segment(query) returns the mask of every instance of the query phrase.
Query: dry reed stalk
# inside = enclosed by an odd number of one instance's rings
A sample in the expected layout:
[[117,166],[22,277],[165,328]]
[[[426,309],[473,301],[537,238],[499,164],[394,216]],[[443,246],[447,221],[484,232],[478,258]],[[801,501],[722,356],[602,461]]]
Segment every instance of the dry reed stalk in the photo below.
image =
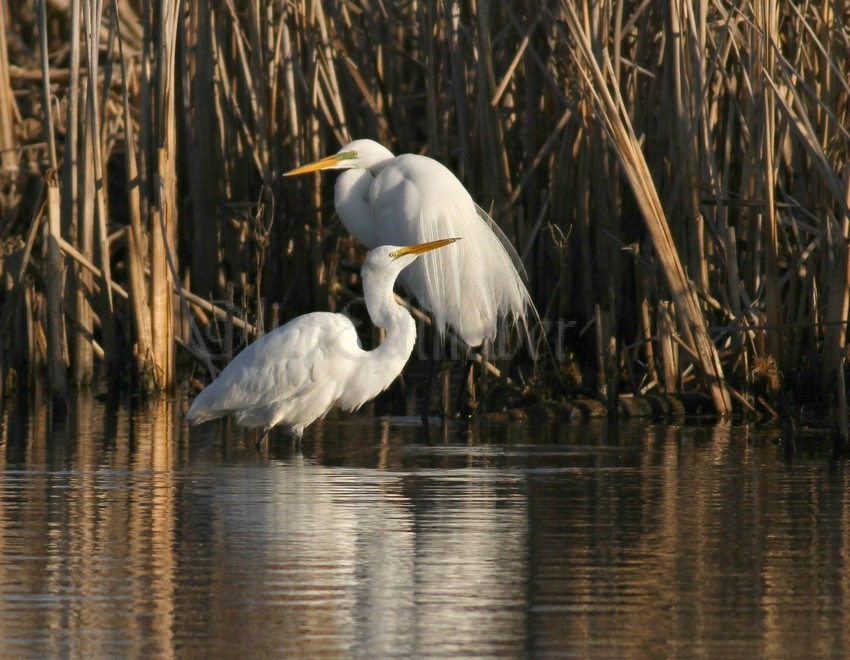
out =
[[[45,186],[43,182],[35,206],[37,210],[31,222],[27,238],[23,248],[17,274],[13,281],[11,291],[7,292],[0,321],[0,397],[8,394],[8,372],[15,369],[17,365],[21,363],[21,357],[27,354],[27,349],[22,349],[20,345],[20,332],[13,332],[16,318],[20,319],[22,306],[18,304],[22,293],[26,291],[25,277],[32,249],[39,229],[46,205],[45,194]],[[7,347],[11,349],[7,353]]]
[[[88,88],[97,82],[86,78],[81,81],[81,92],[76,116],[79,122],[80,132],[78,143],[79,156],[77,169],[78,175],[78,200],[75,223],[71,227],[70,237],[74,245],[86,259],[94,260],[95,200],[96,196],[92,146],[87,112]],[[79,270],[76,262],[72,268],[75,295],[73,312],[81,332],[74,336],[74,361],[73,374],[74,382],[83,385],[90,384],[93,372],[93,356],[90,349],[90,345],[82,335],[93,332],[94,324],[94,312],[92,305],[95,298],[95,287],[91,270]],[[66,154],[66,160],[74,157],[70,154]]]
[[137,153],[137,144],[135,138],[134,122],[130,111],[127,78],[127,66],[124,60],[123,42],[119,37],[119,50],[122,66],[122,94],[127,182],[127,197],[130,225],[126,228],[127,236],[129,283],[132,294],[132,312],[136,340],[134,352],[137,368],[137,375],[142,376],[142,388],[151,390],[156,388],[156,381],[149,376],[154,373],[152,337],[151,314],[147,290],[148,284],[144,274],[148,237],[142,226],[139,176],[136,157]]
[[765,311],[768,327],[767,334],[767,348],[781,372],[784,367],[782,344],[783,334],[778,266],[778,218],[776,208],[775,193],[777,185],[774,161],[775,137],[774,119],[775,115],[774,96],[763,82],[763,78],[774,70],[773,46],[778,40],[778,17],[775,2],[771,0],[755,3],[755,26],[760,36],[754,49],[757,56],[755,99],[761,105],[761,150],[762,156],[761,189],[765,204],[763,221],[765,258],[764,267],[765,299]]
[[295,58],[289,24],[284,13],[281,17],[280,24],[283,67],[284,67],[283,108],[288,119],[289,138],[294,147],[300,143],[300,133],[299,110],[295,88]]
[[[226,319],[227,315],[227,310],[219,306],[214,305],[208,301],[195,295],[188,291],[184,291],[183,294],[188,302],[204,311],[212,314],[219,319]],[[252,324],[237,316],[234,316],[232,321],[235,328],[240,329],[246,337],[251,337],[255,338],[260,335],[259,328]]]
[[[597,278],[595,266],[597,261],[594,257],[591,245],[594,231],[591,225],[591,191],[587,185],[574,188],[572,192],[576,195],[577,220],[575,225],[578,229],[578,239],[582,269],[577,275],[583,295],[580,296],[580,303],[583,307],[583,318],[590,318],[593,301],[597,299],[594,289]],[[577,178],[586,181],[591,180],[592,156],[593,152],[590,148],[592,137],[588,131],[580,128],[572,154],[574,158],[572,165],[577,173]]]
[[490,103],[496,88],[496,82],[493,59],[493,48],[490,19],[491,9],[490,0],[478,0],[476,43],[477,55],[477,81],[476,110],[479,126],[484,172],[483,198],[500,207],[511,194],[511,183],[510,168],[503,128],[496,111]]
[[[390,139],[390,132],[388,123],[384,115],[381,113],[378,101],[379,97],[373,94],[366,80],[361,74],[357,65],[347,53],[342,52],[338,55],[345,65],[364,101],[374,115],[378,124],[379,141],[388,142]],[[429,130],[436,130],[436,124],[431,129],[431,122],[429,117]],[[429,101],[429,109],[432,104]],[[436,114],[434,121],[436,122]]]
[[[836,373],[843,364],[844,351],[848,329],[848,312],[850,308],[850,214],[845,212],[841,216],[839,231],[837,239],[837,251],[834,267],[829,280],[824,333],[824,354],[825,370],[827,374]],[[850,163],[845,166],[844,180],[847,206],[850,207]],[[839,376],[843,381],[843,367]]]
[[6,35],[6,18],[4,6],[0,3],[0,175],[5,176],[14,175],[18,170],[18,164],[17,141],[14,134],[14,116],[13,109],[15,102],[10,77],[7,40]]
[[61,235],[61,204],[58,178],[54,170],[50,170],[45,177],[47,189],[48,231],[47,244],[47,279],[48,328],[47,349],[49,353],[47,362],[48,366],[48,375],[51,397],[54,407],[63,410],[67,403],[67,366],[65,328],[63,313],[63,264],[60,247]]
[[[437,78],[439,69],[437,62],[437,49],[434,30],[421,30],[419,33],[420,49],[425,55],[425,91],[426,121],[428,140],[433,158],[445,158],[445,142],[442,138],[438,117],[439,113],[438,88]],[[417,14],[422,24],[427,25],[434,25],[438,19],[437,3],[433,0],[426,0],[420,3]]]
[[41,65],[43,128],[48,155],[50,169],[55,171],[58,167],[53,124],[53,112],[52,97],[50,89],[49,60],[49,53],[47,27],[47,15],[46,0],[39,0],[37,4],[39,29],[39,42]]
[[[689,84],[692,72],[687,65],[688,60],[686,53],[688,39],[692,36],[686,32],[687,17],[681,16],[680,12],[688,12],[688,5],[671,0],[669,4],[669,19],[666,24],[667,57],[672,91],[663,100],[671,106],[666,109],[671,119],[670,124],[675,136],[672,146],[676,151],[677,161],[683,165],[676,175],[677,181],[683,181],[684,188],[688,191],[684,195],[684,208],[677,209],[671,208],[672,202],[664,208],[667,218],[675,217],[678,212],[688,217],[694,217],[698,210],[695,200],[698,188],[695,184],[696,174],[693,170],[692,118],[694,117],[694,109],[691,104]],[[672,197],[673,202],[680,202],[680,195]]]
[[[552,71],[542,72],[535,64],[532,56],[538,45],[544,43],[539,15],[528,26],[523,34],[523,39],[517,47],[523,54],[519,61],[521,67],[513,71],[509,94],[504,95],[505,100],[513,102],[511,115],[512,125],[506,127],[507,134],[514,130],[517,122],[521,122],[520,147],[522,157],[513,156],[514,167],[522,171],[522,176],[517,183],[515,175],[509,203],[513,210],[513,236],[518,245],[524,245],[523,250],[528,250],[533,246],[537,262],[546,262],[546,246],[537,232],[536,222],[532,225],[532,218],[549,219],[552,189],[546,166],[552,160],[549,151],[558,141],[573,114],[574,107],[562,108],[556,103],[547,100],[547,86],[551,88]],[[513,203],[521,197],[525,202],[517,207]],[[555,125],[550,122],[560,112],[560,117]],[[505,220],[504,229],[512,230]],[[512,59],[509,69],[515,64]]]
[[515,185],[507,202],[505,207],[510,207],[516,204],[532,177],[538,169],[546,160],[557,146],[562,136],[562,132],[566,125],[573,117],[572,109],[567,109],[562,115],[555,126],[547,137],[544,143],[531,159],[527,162],[527,166],[520,181]]
[[[317,88],[319,99],[328,98],[333,107],[335,117],[331,124],[341,144],[348,142],[352,139],[347,123],[345,110],[342,104],[343,96],[336,71],[334,53],[329,34],[328,19],[325,13],[322,3],[315,3],[313,8],[315,21],[319,29],[320,40],[318,45],[320,56],[318,63],[319,67],[320,78],[324,78],[327,89],[326,97],[321,92],[321,87]],[[328,108],[329,117],[331,116]]]
[[[722,296],[728,300],[727,306],[731,311],[732,316],[736,318],[740,317],[742,313],[740,292],[743,286],[739,271],[739,257],[735,230],[731,222],[728,205],[723,203],[720,190],[722,186],[718,185],[715,197],[716,207],[717,244],[720,259],[725,271],[725,287],[720,289]],[[727,165],[724,172],[717,177],[723,181],[729,181],[729,168],[735,148],[732,137],[734,133],[732,129],[735,118],[734,113],[729,113],[729,118],[725,127],[725,139],[723,145],[723,160]]]
[[[470,88],[469,81],[468,60],[463,56],[462,39],[463,28],[460,3],[449,3],[445,19],[448,24],[445,30],[447,34],[447,45],[452,97],[455,117],[458,152],[457,158],[459,165],[456,173],[462,181],[477,181],[480,174],[480,170],[473,154],[473,148],[470,140],[473,129],[471,125],[470,110],[467,104],[467,95]],[[446,152],[445,147],[442,154],[436,149],[433,155],[439,159],[445,158]],[[441,144],[446,144],[449,140],[444,136]]]
[[[70,9],[71,15],[67,117],[62,169],[62,229],[73,244],[80,246],[79,219],[80,204],[79,193],[81,175],[79,166],[81,109],[80,92],[80,48],[81,14],[80,0],[72,0]],[[80,270],[73,261],[68,270],[69,312],[75,319],[75,331],[71,342],[72,382],[77,385],[90,384],[93,373],[93,361],[90,344],[84,336],[93,332],[93,318],[88,294],[92,289],[91,274]]]
[[494,108],[498,106],[500,101],[505,93],[508,86],[510,84],[530,42],[530,36],[537,26],[539,21],[539,16],[532,23],[521,40],[511,61],[503,75],[490,100],[490,105]]
[[217,124],[225,119],[216,113],[214,38],[218,14],[209,7],[194,3],[188,8],[188,17],[183,31],[184,48],[194,50],[198,56],[192,61],[184,58],[182,62],[183,87],[188,91],[190,102],[183,105],[184,123],[187,128],[183,144],[193,155],[187,163],[192,209],[193,231],[191,245],[191,283],[196,293],[205,296],[218,294],[218,264],[219,230],[217,221],[220,205],[221,154],[217,138]]
[[[259,173],[265,185],[270,185],[273,176],[272,172],[273,150],[271,144],[272,136],[275,132],[275,116],[270,114],[271,104],[270,97],[274,92],[274,79],[269,74],[279,68],[279,63],[274,61],[274,39],[263,27],[266,21],[259,0],[248,3],[248,35],[251,48],[250,67],[250,79],[245,81],[245,86],[255,90],[250,98],[253,103],[256,98],[256,107],[254,107],[254,122],[260,161],[262,165]],[[269,4],[268,10],[272,10]],[[272,29],[269,24],[268,29]]]
[[156,65],[156,100],[152,135],[156,141],[156,168],[154,176],[155,207],[152,214],[151,257],[151,294],[152,354],[160,388],[170,391],[175,383],[174,339],[175,329],[172,289],[175,284],[168,263],[174,256],[178,203],[176,185],[176,76],[177,35],[179,12],[179,1],[167,0],[162,2],[157,15],[158,33]]
[[608,328],[602,312],[601,307],[597,304],[594,309],[595,315],[594,325],[595,335],[596,360],[597,376],[598,384],[597,388],[603,397],[609,398],[610,392],[607,364],[606,360],[607,354],[605,347]]
[[[60,238],[59,245],[62,252],[68,257],[72,259],[79,265],[91,273],[96,278],[102,280],[102,271],[90,260],[65,240]],[[110,281],[109,284],[113,292],[121,298],[126,300],[129,299],[129,294],[126,289],[115,281]]]
[[155,46],[154,39],[154,3],[150,0],[144,0],[142,4],[141,19],[142,31],[142,48],[138,65],[139,86],[138,95],[139,120],[137,162],[139,176],[138,183],[140,194],[141,216],[148,232],[153,235],[153,228],[151,206],[153,201],[152,188],[155,146],[154,128],[155,100],[153,59]]
[[[226,0],[226,5],[230,14],[234,29],[232,33],[238,57],[239,80],[246,91],[247,103],[253,122],[248,123],[247,118],[243,118],[242,125],[246,142],[251,146],[251,154],[263,180],[268,181],[270,177],[268,154],[268,132],[264,115],[265,108],[263,87],[260,83],[266,78],[259,59],[263,51],[259,36],[259,26],[255,20],[247,20],[248,35],[242,31],[237,13],[232,0]],[[254,18],[259,13],[255,2],[251,2],[248,6],[254,9]],[[233,109],[239,108],[240,104],[233,102]],[[235,89],[231,97],[236,98]]]
[[[62,301],[64,272],[59,242],[61,238],[61,199],[56,171],[57,161],[53,128],[52,102],[50,88],[46,4],[46,0],[42,0],[38,5],[39,37],[41,59],[42,81],[43,125],[46,137],[50,167],[45,177],[47,192],[48,229],[46,245],[47,268],[45,273],[47,296],[47,314],[48,380],[52,404],[58,413],[63,411],[67,403],[67,353]],[[34,377],[35,368],[29,374]]]
[[37,321],[37,302],[39,295],[36,291],[34,279],[27,279],[24,288],[24,304],[22,308],[22,319],[21,324],[25,330],[21,334],[25,337],[25,341],[20,341],[13,354],[18,356],[17,365],[19,372],[18,382],[24,384],[24,379],[20,376],[25,375],[32,384],[36,384],[36,379],[39,374],[38,343],[40,343],[39,335],[43,333],[41,324]]
[[674,339],[675,335],[675,325],[671,302],[662,300],[659,304],[659,313],[657,319],[657,324],[661,353],[662,369],[664,389],[665,393],[673,393],[679,390],[679,358],[677,345]]
[[764,75],[774,93],[773,98],[778,104],[779,109],[806,152],[810,157],[817,173],[821,176],[824,184],[839,204],[843,204],[844,195],[838,175],[831,165],[829,159],[824,151],[803,99],[793,86],[793,81],[790,74],[780,69],[782,76],[786,83],[785,89],[789,100],[769,74]]
[[[93,170],[95,223],[98,241],[100,267],[103,280],[100,287],[100,314],[104,348],[107,358],[108,373],[113,377],[118,373],[120,361],[117,351],[115,320],[111,285],[111,254],[107,228],[108,214],[104,160],[104,150],[101,138],[101,106],[98,102],[98,86],[96,80],[90,80],[87,90],[85,114],[85,123]],[[102,5],[99,0],[83,0],[83,12],[87,57],[89,71],[97,71],[100,46],[100,30],[102,22]]]
[[167,266],[166,245],[166,228],[156,231],[158,225],[164,224],[159,208],[153,208],[151,221],[154,227],[151,237],[151,258],[150,293],[152,340],[151,344],[153,361],[156,372],[156,382],[159,389],[170,389],[173,382],[173,350],[171,340],[173,333],[173,312],[171,300],[170,277]]
[[[731,413],[731,401],[721,364],[715,348],[707,332],[706,325],[690,283],[684,273],[652,179],[620,98],[614,99],[607,85],[607,79],[593,56],[590,44],[571,4],[566,1],[563,5],[570,30],[579,47],[580,58],[579,69],[585,79],[587,91],[591,97],[619,158],[645,220],[674,302],[674,306],[679,322],[679,330],[686,345],[693,348],[698,356],[702,374],[710,391],[718,414],[727,415]],[[610,62],[605,59],[606,72],[611,75]]]
[[[277,110],[277,105],[280,95],[279,73],[283,68],[284,64],[282,60],[283,38],[282,26],[285,21],[286,12],[281,10],[279,18],[275,18],[273,5],[269,2],[266,6],[266,14],[264,20],[266,31],[265,41],[270,45],[271,55],[265,65],[265,75],[269,81],[268,106],[267,115],[269,119],[270,147],[272,167],[272,171],[278,171],[278,150],[271,146],[277,131],[279,116]],[[275,27],[277,21],[277,30]]]
[[95,338],[93,334],[85,332],[81,327],[79,327],[72,313],[69,309],[65,309],[66,327],[72,328],[75,334],[83,336],[91,345],[92,352],[95,357],[103,363],[105,360],[105,352]]
[[[652,289],[651,278],[647,268],[639,266],[636,278],[637,292],[637,297],[639,304],[640,323],[639,330],[639,339],[642,343],[646,360],[647,377],[650,382],[659,382],[655,361],[655,352],[653,346],[653,337],[651,319],[651,309],[652,305],[650,301]],[[635,244],[635,261],[639,263],[640,252],[639,244]]]
[[150,316],[146,291],[147,283],[144,274],[144,267],[142,253],[136,238],[136,233],[133,226],[128,226],[125,230],[126,234],[129,289],[132,312],[135,323],[136,342],[133,351],[137,376],[142,377],[141,385],[143,390],[148,391],[156,388],[156,380],[151,377],[154,372],[152,361],[152,332],[150,324]]

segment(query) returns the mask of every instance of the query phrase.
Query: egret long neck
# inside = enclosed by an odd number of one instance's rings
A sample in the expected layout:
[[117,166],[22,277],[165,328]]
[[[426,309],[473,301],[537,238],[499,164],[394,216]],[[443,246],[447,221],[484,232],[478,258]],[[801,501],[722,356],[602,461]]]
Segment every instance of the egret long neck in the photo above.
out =
[[392,365],[397,369],[383,387],[389,385],[410,357],[416,338],[416,324],[409,312],[396,302],[393,292],[395,276],[381,273],[370,275],[364,279],[364,294],[369,315],[375,325],[386,330],[386,336],[380,346],[369,352],[370,359],[380,364]]
[[367,169],[349,169],[340,174],[335,185],[335,208],[342,222],[351,235],[359,242],[371,249],[379,245],[369,201],[369,191],[375,177]]

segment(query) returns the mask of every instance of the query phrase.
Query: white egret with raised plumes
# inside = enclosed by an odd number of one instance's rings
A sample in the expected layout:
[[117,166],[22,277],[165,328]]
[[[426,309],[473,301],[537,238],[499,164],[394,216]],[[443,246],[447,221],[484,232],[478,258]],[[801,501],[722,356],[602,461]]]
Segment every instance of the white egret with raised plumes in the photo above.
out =
[[370,249],[383,244],[409,245],[434,240],[442,236],[455,236],[466,239],[454,249],[435,253],[432,258],[415,263],[401,274],[400,280],[406,288],[432,316],[440,336],[449,325],[468,346],[477,346],[496,335],[499,317],[525,324],[531,300],[523,279],[521,262],[513,247],[492,219],[478,206],[455,175],[439,162],[426,156],[407,154],[396,156],[380,144],[368,139],[359,139],[345,145],[338,153],[287,172],[288,176],[329,169],[344,170],[335,184],[335,208],[344,225],[354,238]]

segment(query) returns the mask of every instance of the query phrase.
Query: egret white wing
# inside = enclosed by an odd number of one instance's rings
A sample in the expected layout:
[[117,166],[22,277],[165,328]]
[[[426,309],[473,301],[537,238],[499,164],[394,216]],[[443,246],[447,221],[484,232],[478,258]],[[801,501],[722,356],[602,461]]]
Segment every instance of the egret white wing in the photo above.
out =
[[326,376],[330,369],[340,372],[352,367],[354,354],[359,348],[355,328],[349,319],[340,314],[318,312],[301,316],[259,339],[237,355],[213,383],[203,390],[196,398],[187,415],[190,422],[197,423],[229,414],[236,414],[238,423],[250,426],[270,424],[266,419],[276,407],[285,401],[293,401],[304,397],[328,380]]
[[510,244],[492,220],[478,208],[461,183],[447,168],[432,159],[415,155],[398,156],[377,176],[370,189],[370,204],[380,239],[401,245],[434,240],[450,236],[459,236],[465,240],[412,264],[400,276],[400,281],[434,315],[436,326],[442,331],[447,324],[455,328],[466,343],[474,347],[495,334],[499,316],[511,316],[516,320],[524,320],[530,298],[513,260],[520,261]]

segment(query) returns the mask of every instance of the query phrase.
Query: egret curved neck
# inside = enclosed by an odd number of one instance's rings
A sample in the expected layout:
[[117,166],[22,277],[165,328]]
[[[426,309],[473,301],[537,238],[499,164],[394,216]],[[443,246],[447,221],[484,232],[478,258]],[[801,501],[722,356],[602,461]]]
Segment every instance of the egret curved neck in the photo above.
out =
[[376,233],[375,224],[369,200],[369,191],[375,177],[368,170],[360,169],[350,169],[341,173],[337,180],[335,187],[335,208],[342,222],[351,235],[359,242],[371,249],[377,246],[378,239]]
[[386,338],[372,353],[380,355],[389,360],[398,360],[403,365],[408,359],[415,343],[416,335],[416,324],[409,312],[396,301],[393,292],[395,277],[384,273],[364,276],[364,295],[369,315],[375,325],[386,330]]

